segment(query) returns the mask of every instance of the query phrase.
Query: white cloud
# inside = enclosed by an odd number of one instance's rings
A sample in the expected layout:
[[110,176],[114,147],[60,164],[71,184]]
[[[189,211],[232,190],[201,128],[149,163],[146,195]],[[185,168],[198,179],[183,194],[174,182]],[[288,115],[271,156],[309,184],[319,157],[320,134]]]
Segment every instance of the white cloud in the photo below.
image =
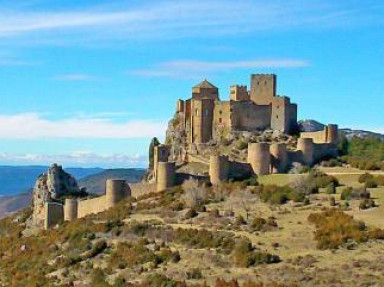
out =
[[97,79],[94,76],[86,74],[67,74],[63,75],[59,75],[53,78],[60,81],[80,82],[83,81],[91,81]]
[[45,118],[38,114],[31,113],[27,114],[5,115],[0,115],[0,139],[51,139],[66,138],[111,139],[147,138],[164,134],[166,129],[166,122],[151,120],[136,120],[121,122],[115,122],[108,118],[94,117],[76,117],[57,120],[52,120]]
[[66,166],[77,167],[75,166],[88,167],[101,167],[105,168],[132,167],[146,167],[148,160],[146,156],[140,155],[134,155],[134,156],[123,154],[116,154],[102,155],[89,152],[74,152],[69,154],[53,155],[29,154],[20,154],[0,153],[0,163],[10,165],[49,165],[53,163],[58,163]]
[[163,77],[186,78],[194,78],[199,77],[203,74],[223,72],[240,69],[252,69],[275,68],[300,68],[310,66],[309,62],[305,60],[285,59],[265,59],[261,60],[239,61],[229,61],[217,62],[203,61],[183,60],[160,63],[149,68],[145,69],[135,70],[128,72],[128,75],[131,75],[147,77]]
[[[302,29],[315,28],[329,28],[362,25],[375,25],[384,23],[381,16],[382,5],[378,5],[372,0],[365,1],[363,6],[358,0],[353,3],[344,3],[344,1],[321,1],[281,0],[275,1],[247,0],[243,1],[221,0],[192,0],[185,1],[142,1],[139,6],[133,6],[128,2],[107,6],[55,11],[20,8],[0,10],[0,37],[12,38],[27,35],[39,35],[39,41],[49,41],[53,38],[57,41],[87,41],[91,39],[110,38],[120,39],[155,38],[161,39],[165,38],[196,37],[203,38],[215,36],[249,34],[260,31],[283,30],[298,28]],[[69,37],[65,37],[65,32],[70,32]]]

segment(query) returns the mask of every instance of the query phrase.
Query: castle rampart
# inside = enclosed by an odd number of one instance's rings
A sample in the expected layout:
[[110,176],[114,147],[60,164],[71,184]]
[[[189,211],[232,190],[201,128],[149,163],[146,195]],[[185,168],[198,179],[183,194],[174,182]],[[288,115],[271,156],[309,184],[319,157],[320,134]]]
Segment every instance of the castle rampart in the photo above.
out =
[[314,156],[315,148],[313,140],[310,138],[299,138],[298,141],[297,146],[297,150],[300,151],[301,151],[302,157],[302,162],[306,165],[310,166],[313,164],[314,160]]
[[226,156],[212,155],[210,158],[209,172],[210,178],[212,185],[218,185],[222,182],[228,180],[229,172],[229,166],[228,157]]
[[61,203],[53,202],[46,202],[44,206],[44,229],[48,229],[58,224],[63,222],[64,216],[63,206]]
[[159,162],[158,164],[157,177],[157,191],[162,191],[174,186],[175,184],[175,163],[173,162]]
[[153,159],[154,161],[153,165],[154,169],[154,173],[155,179],[157,176],[157,168],[158,162],[167,162],[170,155],[170,150],[169,146],[165,145],[159,145],[154,148],[154,155]]
[[131,191],[125,180],[108,179],[106,182],[106,209],[116,206],[117,203],[126,197],[131,196]]
[[248,162],[252,167],[255,174],[260,175],[265,175],[270,173],[270,167],[271,161],[270,157],[269,144],[267,143],[250,143],[248,146]]
[[75,199],[69,198],[65,200],[64,209],[64,220],[66,221],[70,221],[74,220],[78,218],[78,199]]
[[271,167],[272,173],[282,173],[286,172],[288,165],[288,158],[286,144],[284,143],[275,143],[270,145],[271,163]]
[[66,199],[64,205],[56,202],[46,202],[44,212],[44,228],[47,229],[55,225],[64,221],[71,221],[78,218],[82,218],[88,215],[102,212],[116,205],[125,198],[131,196],[131,190],[125,180],[108,179],[106,183],[106,194],[95,198],[82,200],[78,199]]
[[324,129],[320,131],[310,132],[304,132],[300,133],[300,137],[303,138],[308,138],[313,139],[313,142],[317,144],[326,144],[326,143],[330,144],[337,145],[338,141],[338,126],[333,124],[324,127]]

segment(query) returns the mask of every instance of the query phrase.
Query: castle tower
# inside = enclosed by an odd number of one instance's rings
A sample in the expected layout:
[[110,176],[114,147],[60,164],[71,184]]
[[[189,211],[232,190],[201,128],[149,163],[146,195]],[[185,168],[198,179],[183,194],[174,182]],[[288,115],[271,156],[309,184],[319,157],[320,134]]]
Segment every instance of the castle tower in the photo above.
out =
[[44,207],[44,229],[48,229],[58,224],[63,222],[64,216],[63,206],[61,203],[53,202],[45,202]]
[[175,184],[175,163],[173,162],[158,162],[157,169],[157,191],[162,191],[174,186]]
[[251,74],[251,83],[250,100],[259,105],[270,105],[274,97],[276,97],[276,91],[277,79],[276,75],[272,74]]
[[269,147],[268,143],[251,143],[249,144],[248,145],[248,162],[252,167],[253,170],[255,174],[260,175],[265,175],[270,173],[271,158],[270,155]]
[[338,125],[333,124],[329,124],[326,128],[327,140],[326,139],[327,143],[329,143],[335,145],[337,145],[338,141]]
[[270,145],[271,163],[272,169],[272,173],[282,173],[286,171],[288,163],[287,157],[287,153],[286,144],[284,143],[276,143]]
[[215,102],[211,99],[203,99],[199,100],[193,99],[192,102],[191,112],[192,114],[192,142],[200,144],[201,143],[205,143],[211,140],[213,136],[212,132],[213,128],[213,122]]
[[249,101],[250,99],[249,92],[248,94],[247,86],[243,86],[235,85],[230,87],[230,100],[233,101]]
[[312,138],[299,138],[298,141],[297,146],[297,150],[302,152],[302,158],[303,164],[310,166],[313,164],[314,160],[314,150],[315,148],[314,143]]
[[192,99],[200,100],[203,99],[219,100],[219,93],[218,88],[208,81],[204,79],[204,81],[197,85],[192,88]]
[[156,179],[157,173],[157,166],[158,162],[167,162],[170,155],[170,150],[169,146],[165,145],[159,145],[154,148],[154,155],[153,159],[154,161],[153,165],[154,169],[154,175]]
[[131,195],[131,191],[128,185],[125,180],[108,179],[106,182],[106,209],[110,208],[114,206],[120,201],[126,197]]
[[211,155],[210,158],[209,172],[210,178],[212,185],[218,185],[222,182],[228,180],[229,170],[229,165],[228,158],[227,156]]
[[78,218],[78,200],[76,199],[65,199],[64,212],[64,220],[66,221],[70,221],[74,220]]

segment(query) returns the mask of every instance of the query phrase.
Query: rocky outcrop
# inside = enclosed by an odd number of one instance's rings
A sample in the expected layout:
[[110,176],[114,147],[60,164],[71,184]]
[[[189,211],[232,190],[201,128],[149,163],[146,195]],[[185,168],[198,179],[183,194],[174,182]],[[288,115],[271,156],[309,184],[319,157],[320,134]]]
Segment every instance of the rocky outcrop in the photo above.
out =
[[35,185],[33,195],[33,207],[32,224],[36,227],[43,226],[44,222],[44,207],[45,203],[51,201],[62,202],[63,199],[69,197],[80,197],[86,195],[85,190],[79,188],[77,182],[73,176],[64,171],[62,167],[56,164],[53,164],[46,173],[41,174],[38,178]]

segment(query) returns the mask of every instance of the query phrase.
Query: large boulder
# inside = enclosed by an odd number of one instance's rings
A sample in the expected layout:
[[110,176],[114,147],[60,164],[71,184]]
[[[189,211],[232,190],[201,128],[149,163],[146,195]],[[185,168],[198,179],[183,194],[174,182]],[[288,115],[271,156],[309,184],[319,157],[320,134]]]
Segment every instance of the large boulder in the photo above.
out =
[[63,199],[69,197],[80,197],[86,194],[84,190],[80,189],[77,182],[73,176],[64,171],[62,167],[56,164],[53,164],[46,173],[41,174],[38,178],[35,185],[33,195],[33,209],[32,222],[35,227],[43,226],[44,222],[44,206],[46,202],[54,201],[58,202],[62,202]]

